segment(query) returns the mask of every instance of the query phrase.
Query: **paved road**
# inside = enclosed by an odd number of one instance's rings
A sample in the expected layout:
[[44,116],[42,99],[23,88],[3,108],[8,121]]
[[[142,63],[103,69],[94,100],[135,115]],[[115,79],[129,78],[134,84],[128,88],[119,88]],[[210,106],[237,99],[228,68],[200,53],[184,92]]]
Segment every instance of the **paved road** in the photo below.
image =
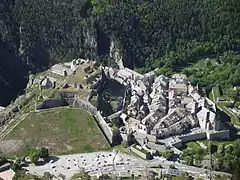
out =
[[[149,161],[148,166],[148,167],[161,165],[162,166],[167,168],[168,167],[171,165],[173,165],[178,169],[182,171],[190,173],[194,173],[203,174],[207,172],[208,170],[203,168],[193,167],[195,166],[190,166],[176,162],[170,161],[168,161],[163,158],[158,158],[160,159],[156,159]],[[212,171],[212,174],[224,176],[230,176],[232,175],[224,172],[215,171]]]

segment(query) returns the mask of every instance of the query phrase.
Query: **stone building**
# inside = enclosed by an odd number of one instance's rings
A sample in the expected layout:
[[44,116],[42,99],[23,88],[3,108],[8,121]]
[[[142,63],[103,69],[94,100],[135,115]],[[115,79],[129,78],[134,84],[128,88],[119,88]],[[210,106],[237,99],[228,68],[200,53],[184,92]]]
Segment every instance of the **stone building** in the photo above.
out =
[[173,90],[173,91],[182,93],[186,93],[188,88],[187,85],[188,84],[186,75],[182,74],[174,74],[173,76],[172,74],[171,80],[169,82],[169,90]]
[[40,90],[45,89],[49,89],[54,87],[55,82],[53,82],[48,78],[46,77],[42,79],[40,83]]

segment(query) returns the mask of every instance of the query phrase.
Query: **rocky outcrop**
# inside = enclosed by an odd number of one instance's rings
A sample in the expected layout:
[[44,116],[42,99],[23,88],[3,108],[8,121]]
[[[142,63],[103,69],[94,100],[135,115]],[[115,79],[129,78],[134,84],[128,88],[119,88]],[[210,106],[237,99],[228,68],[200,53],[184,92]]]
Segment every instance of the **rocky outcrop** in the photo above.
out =
[[87,58],[88,59],[94,60],[95,59],[98,57],[98,48],[97,35],[97,31],[96,29],[92,27],[87,27],[89,28],[84,28],[82,33],[83,41],[84,42],[82,46],[83,50],[84,48],[83,56]]
[[113,58],[114,62],[118,65],[120,69],[123,69],[124,68],[123,61],[122,62],[123,58],[121,50],[122,51],[120,48],[120,45],[116,38],[112,37],[110,41],[110,50],[109,54],[110,58]]

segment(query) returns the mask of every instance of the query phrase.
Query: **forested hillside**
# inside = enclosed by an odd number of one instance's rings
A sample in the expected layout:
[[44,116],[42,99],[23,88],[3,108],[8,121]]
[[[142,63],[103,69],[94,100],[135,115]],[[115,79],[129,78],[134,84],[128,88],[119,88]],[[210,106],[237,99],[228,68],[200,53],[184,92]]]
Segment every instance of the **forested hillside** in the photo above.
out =
[[[104,55],[104,62],[109,56],[109,40],[116,39],[120,53],[123,57],[125,66],[136,69],[141,72],[145,72],[157,67],[160,68],[159,73],[164,73],[168,74],[174,71],[182,71],[182,68],[198,61],[198,59],[210,57],[215,58],[219,66],[212,64],[214,68],[205,71],[198,72],[195,77],[195,72],[189,71],[187,72],[193,81],[203,86],[210,86],[215,85],[217,78],[220,85],[228,86],[240,84],[239,68],[240,32],[240,0],[230,0],[226,1],[222,0],[145,0],[112,0],[2,0],[0,3],[0,39],[1,61],[0,68],[5,67],[4,71],[0,71],[0,76],[3,81],[11,86],[4,85],[4,88],[12,90],[13,84],[11,80],[13,67],[16,75],[24,81],[24,77],[28,74],[28,71],[35,72],[46,69],[49,65],[57,62],[69,60],[73,58],[78,57],[103,60],[101,57]],[[22,82],[21,86],[16,85],[15,92],[21,89],[26,84]],[[232,76],[226,84],[225,80],[227,75]],[[211,71],[211,76],[206,77]],[[4,97],[0,96],[0,100]]]
[[[192,60],[203,57],[214,56],[218,56],[225,51],[231,50],[236,51],[240,50],[240,1],[236,0],[231,0],[227,1],[219,0],[214,1],[208,0],[197,1],[193,0],[162,0],[140,1],[134,1],[126,0],[122,1],[92,0],[93,7],[93,15],[96,19],[101,29],[109,35],[114,35],[121,41],[124,50],[130,57],[125,62],[127,66],[142,68],[140,71],[147,71],[156,67],[161,67],[162,72],[168,72],[174,70],[179,70],[179,67],[186,65]],[[232,65],[237,65],[239,61],[236,60]]]

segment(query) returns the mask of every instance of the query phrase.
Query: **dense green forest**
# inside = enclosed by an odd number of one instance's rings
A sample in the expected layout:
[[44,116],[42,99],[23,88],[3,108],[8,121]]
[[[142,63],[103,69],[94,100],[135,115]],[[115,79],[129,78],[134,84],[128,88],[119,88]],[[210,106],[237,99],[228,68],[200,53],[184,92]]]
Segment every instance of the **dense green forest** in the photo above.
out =
[[[240,0],[234,0],[200,0],[108,0],[1,0],[0,5],[0,54],[1,60],[0,69],[5,69],[0,71],[0,80],[5,83],[4,88],[16,93],[26,85],[26,77],[29,71],[35,73],[43,70],[55,63],[70,60],[77,57],[99,60],[103,62],[112,60],[109,56],[110,40],[116,40],[125,66],[135,69],[141,72],[146,72],[155,68],[159,68],[159,73],[169,74],[184,70],[191,78],[192,82],[209,87],[217,84],[226,88],[240,84],[239,70],[240,34]],[[196,71],[186,70],[185,68],[203,58],[209,57],[215,59],[210,67]],[[14,72],[20,83],[14,84],[13,79],[15,79],[10,72]]]
[[[135,68],[141,72],[145,72],[155,68],[160,68],[159,73],[169,73],[177,71],[181,71],[181,68],[190,65],[188,64],[204,57],[215,57],[219,66],[210,66],[205,74],[196,72],[196,76],[192,81],[204,86],[212,86],[216,84],[225,85],[240,85],[240,59],[238,54],[240,49],[240,1],[236,0],[225,1],[221,0],[212,1],[208,0],[197,1],[193,0],[181,1],[183,0],[169,0],[133,1],[125,0],[121,1],[101,0],[92,0],[93,8],[92,14],[101,29],[110,36],[113,35],[117,37],[123,46],[124,55],[129,55],[124,60],[125,65]],[[210,71],[214,72],[206,76]],[[188,72],[189,75],[194,72]]]
[[10,34],[3,34],[2,39],[13,44],[13,48],[18,54],[23,56],[23,58],[33,71],[42,70],[50,65],[60,61],[65,61],[75,57],[81,56],[91,58],[96,58],[96,54],[93,52],[96,44],[87,44],[86,39],[87,33],[94,34],[95,30],[90,21],[84,20],[87,14],[86,0],[64,0],[60,1],[44,0],[39,0],[35,1],[31,0],[4,0],[2,9],[6,12],[2,12],[3,26]]

